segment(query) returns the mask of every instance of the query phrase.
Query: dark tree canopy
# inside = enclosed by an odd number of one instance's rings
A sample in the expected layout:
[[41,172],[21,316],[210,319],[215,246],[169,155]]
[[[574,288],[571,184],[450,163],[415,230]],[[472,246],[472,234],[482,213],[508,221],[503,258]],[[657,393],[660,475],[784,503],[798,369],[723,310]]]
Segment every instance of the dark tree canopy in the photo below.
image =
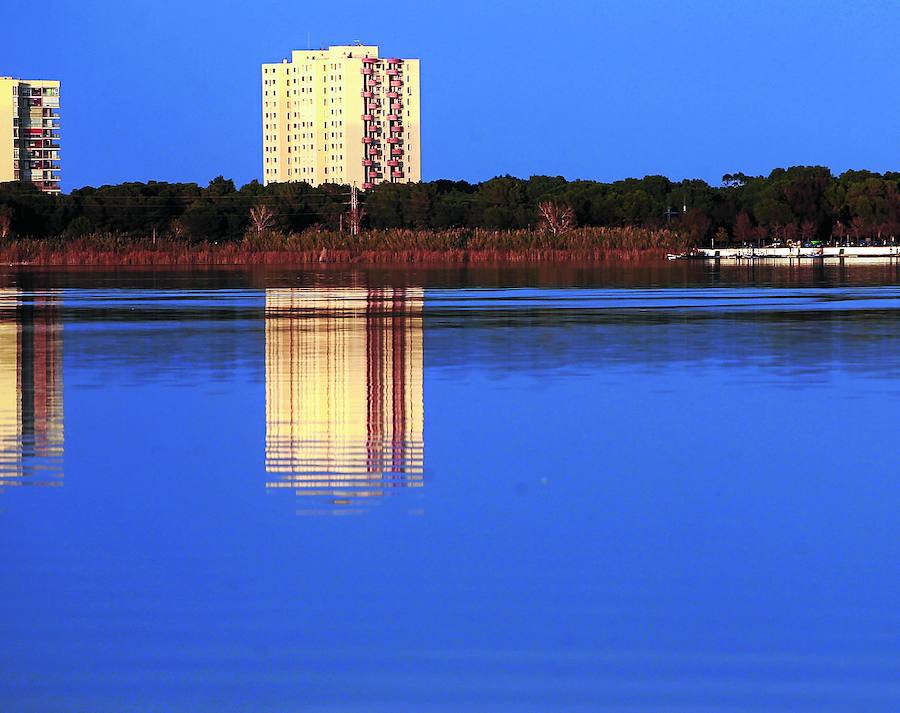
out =
[[[768,176],[749,176],[742,173],[726,174],[718,187],[699,180],[672,181],[661,175],[605,183],[539,175],[524,179],[504,175],[477,184],[447,180],[410,184],[381,184],[361,195],[364,227],[436,230],[458,227],[508,230],[536,227],[540,221],[538,206],[546,200],[571,207],[577,226],[632,226],[654,228],[667,225],[698,242],[722,236],[739,243],[771,237],[828,238],[834,236],[885,239],[900,236],[900,172],[847,171],[837,177],[820,165],[774,169]],[[242,238],[249,226],[249,209],[262,203],[272,209],[276,229],[292,234],[316,227],[332,230],[346,224],[350,188],[332,183],[313,187],[304,183],[262,185],[256,180],[238,189],[232,180],[219,176],[204,187],[191,183],[148,182],[80,188],[60,196],[44,195],[28,184],[0,183],[0,215],[7,217],[13,237],[78,237],[94,232],[140,236],[161,232],[193,240],[229,240]]]

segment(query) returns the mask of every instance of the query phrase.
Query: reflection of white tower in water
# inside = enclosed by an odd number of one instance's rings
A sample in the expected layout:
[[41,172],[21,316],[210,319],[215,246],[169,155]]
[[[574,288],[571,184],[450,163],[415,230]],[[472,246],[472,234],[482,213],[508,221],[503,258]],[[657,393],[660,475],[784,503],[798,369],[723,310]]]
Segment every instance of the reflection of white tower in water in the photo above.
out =
[[21,485],[53,486],[62,484],[63,423],[62,374],[62,328],[57,316],[58,298],[52,294],[23,298],[22,293],[14,289],[0,290],[0,488]]
[[279,477],[266,483],[271,488],[294,488],[298,494],[324,496],[334,503],[347,504],[358,498],[379,496],[394,487],[421,487],[423,468],[423,291],[419,289],[368,290],[364,288],[267,290],[266,298],[266,471]]

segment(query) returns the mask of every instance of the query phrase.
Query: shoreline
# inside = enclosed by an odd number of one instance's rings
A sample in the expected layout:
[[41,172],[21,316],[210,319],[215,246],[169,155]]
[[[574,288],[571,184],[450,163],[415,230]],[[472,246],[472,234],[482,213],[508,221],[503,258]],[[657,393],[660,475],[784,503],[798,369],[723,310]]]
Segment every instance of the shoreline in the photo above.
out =
[[524,249],[489,250],[463,249],[431,250],[356,250],[323,248],[314,250],[247,250],[239,246],[225,245],[205,245],[186,247],[155,249],[94,250],[38,248],[23,255],[12,246],[0,250],[0,264],[10,268],[49,267],[148,267],[304,266],[436,266],[528,264],[543,263],[629,263],[650,260],[665,260],[667,251],[663,249]]

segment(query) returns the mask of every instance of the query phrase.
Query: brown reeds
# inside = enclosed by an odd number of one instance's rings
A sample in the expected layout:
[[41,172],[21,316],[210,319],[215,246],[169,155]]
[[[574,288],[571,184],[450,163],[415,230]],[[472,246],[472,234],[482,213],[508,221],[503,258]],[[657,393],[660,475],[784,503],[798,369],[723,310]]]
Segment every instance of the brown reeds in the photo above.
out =
[[11,239],[0,245],[0,263],[54,266],[253,265],[258,264],[371,263],[375,264],[458,263],[631,260],[647,257],[663,257],[665,253],[687,249],[688,241],[674,230],[627,227],[589,227],[572,229],[556,235],[538,231],[522,230],[507,231],[457,228],[438,231],[422,230],[374,230],[355,237],[343,232],[312,229],[299,234],[284,234],[268,230],[250,233],[240,241],[216,242],[163,238],[154,243],[151,238],[108,233],[91,235],[75,239]]

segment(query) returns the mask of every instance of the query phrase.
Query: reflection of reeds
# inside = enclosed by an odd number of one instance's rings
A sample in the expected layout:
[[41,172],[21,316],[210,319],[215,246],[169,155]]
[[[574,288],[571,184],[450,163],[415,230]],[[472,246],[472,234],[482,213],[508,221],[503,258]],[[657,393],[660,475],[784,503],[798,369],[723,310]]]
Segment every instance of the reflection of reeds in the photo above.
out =
[[311,230],[296,234],[269,232],[239,241],[218,243],[159,240],[154,244],[151,240],[112,234],[98,234],[77,239],[19,240],[7,243],[0,250],[0,261],[44,265],[202,265],[344,263],[481,263],[504,262],[629,260],[645,257],[662,257],[666,253],[685,249],[687,240],[675,231],[625,226],[617,228],[597,227],[576,228],[557,236],[538,231],[522,230],[449,229],[440,231],[422,231],[401,229],[369,231],[355,237],[341,232]]

